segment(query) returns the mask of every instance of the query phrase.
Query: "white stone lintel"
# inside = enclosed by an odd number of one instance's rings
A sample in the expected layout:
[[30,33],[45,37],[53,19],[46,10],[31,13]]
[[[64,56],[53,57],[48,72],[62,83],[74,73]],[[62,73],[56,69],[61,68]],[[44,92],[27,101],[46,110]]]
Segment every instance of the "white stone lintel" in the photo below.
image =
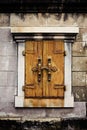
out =
[[79,33],[79,28],[77,27],[11,27],[11,33],[60,33],[64,34],[68,33],[71,34],[75,33],[75,34]]

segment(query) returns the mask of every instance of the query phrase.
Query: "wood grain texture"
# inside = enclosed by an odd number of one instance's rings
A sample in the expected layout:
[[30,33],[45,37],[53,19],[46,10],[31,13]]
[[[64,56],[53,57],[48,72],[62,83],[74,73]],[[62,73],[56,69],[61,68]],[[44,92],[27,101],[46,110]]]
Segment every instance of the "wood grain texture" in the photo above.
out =
[[[42,96],[42,82],[38,82],[37,72],[33,72],[32,69],[32,68],[37,66],[38,61],[38,57],[40,57],[42,60],[42,46],[41,42],[28,41],[27,43],[26,41],[25,51],[26,55],[25,56],[25,87],[26,85],[25,93],[25,97],[33,97]],[[34,87],[33,88],[33,89],[29,87],[32,83]]]
[[43,65],[47,65],[47,62],[48,58],[51,58],[51,63],[53,67],[54,65],[57,69],[57,71],[55,72],[51,72],[51,80],[49,83],[47,79],[48,78],[47,76],[47,72],[43,73],[44,83],[43,81],[44,90],[43,92],[45,96],[56,97],[60,95],[63,96],[64,94],[64,89],[55,89],[55,84],[59,84],[60,86],[64,84],[64,45],[63,41],[44,41],[43,46],[44,44],[43,49],[44,49],[43,52],[43,58],[44,56],[43,61]]
[[40,98],[42,99],[35,98],[31,98],[29,99],[25,99],[24,102],[24,107],[63,107],[64,105],[63,99],[59,99],[59,98],[54,99],[50,98],[52,99],[48,99]]
[[[64,102],[64,42],[60,40],[55,41],[50,40],[46,41],[48,40],[44,41],[27,41],[25,47],[25,90],[24,88],[25,94],[25,106],[32,104],[31,106],[34,107],[49,107],[63,106]],[[56,72],[51,71],[51,81],[48,81],[48,71],[45,69],[44,69],[40,72],[42,72],[41,80],[42,81],[38,82],[38,77],[37,72],[33,72],[32,69],[32,68],[37,66],[38,62],[38,58],[41,58],[42,62],[42,67],[48,67],[48,60],[50,57],[51,61],[51,65],[52,67],[56,67]]]

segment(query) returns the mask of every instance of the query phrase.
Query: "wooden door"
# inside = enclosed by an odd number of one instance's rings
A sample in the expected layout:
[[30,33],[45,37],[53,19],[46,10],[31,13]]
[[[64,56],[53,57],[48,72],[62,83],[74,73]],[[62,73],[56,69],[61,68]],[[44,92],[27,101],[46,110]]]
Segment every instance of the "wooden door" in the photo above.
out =
[[60,40],[56,41],[49,40],[45,41],[27,41],[25,45],[25,85],[24,89],[25,99],[25,106],[40,107],[63,107],[64,105],[64,45],[63,41]]
[[33,72],[32,69],[35,67],[37,67],[39,57],[41,60],[42,58],[42,42],[40,42],[30,41],[26,42],[25,47],[25,98],[32,97],[41,97],[42,95],[42,81],[40,82],[38,82],[38,76],[37,72]]
[[64,86],[64,43],[61,41],[44,41],[43,46],[43,64],[44,66],[48,64],[48,60],[50,59],[51,61],[51,65],[53,68],[54,66],[56,70],[55,71],[51,71],[51,75],[50,79],[51,78],[49,82],[48,79],[49,81],[48,77],[49,79],[47,72],[48,71],[44,71],[43,76],[43,82],[44,80],[43,84],[44,88],[43,86],[43,95],[46,97],[55,97],[59,98],[57,97],[61,98],[64,97],[64,88],[63,90]]

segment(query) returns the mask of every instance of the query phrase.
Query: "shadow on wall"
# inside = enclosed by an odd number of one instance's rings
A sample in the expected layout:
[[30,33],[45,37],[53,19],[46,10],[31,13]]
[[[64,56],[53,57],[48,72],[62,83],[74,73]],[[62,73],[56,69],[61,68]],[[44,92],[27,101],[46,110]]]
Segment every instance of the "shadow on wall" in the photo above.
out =
[[5,120],[1,120],[0,123],[0,130],[87,130],[87,119],[83,119],[79,118],[81,119],[68,119],[68,120],[66,119],[60,122],[58,121],[53,120],[55,121],[48,121],[50,120],[46,121],[42,122],[43,121],[23,121],[25,122],[21,121],[17,121]]
[[[64,13],[64,14],[63,13],[56,13],[54,14],[54,13],[31,13],[32,15],[35,15],[38,18],[39,17],[39,14],[41,14],[43,18],[46,18],[46,19],[50,18],[52,14],[54,15],[56,20],[58,20],[58,21],[60,20],[63,19],[63,21],[65,21],[68,20],[69,17],[71,16],[73,19],[77,20],[80,16],[83,16],[84,19],[87,18],[87,14],[86,13],[71,13],[69,14],[69,13]],[[25,17],[26,16],[25,13],[16,13],[16,15],[18,15],[20,17],[20,19],[22,19],[24,21],[27,18]],[[63,14],[63,15],[62,14]],[[62,17],[63,17],[63,18]]]

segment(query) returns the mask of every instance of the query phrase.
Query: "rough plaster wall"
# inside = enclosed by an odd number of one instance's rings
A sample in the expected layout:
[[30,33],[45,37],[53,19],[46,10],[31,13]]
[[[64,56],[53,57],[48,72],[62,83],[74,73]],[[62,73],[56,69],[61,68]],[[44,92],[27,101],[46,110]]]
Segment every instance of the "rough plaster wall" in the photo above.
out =
[[[85,103],[87,99],[86,92],[87,94],[87,48],[83,48],[83,35],[87,33],[87,15],[85,14],[51,14],[45,13],[47,14],[0,14],[0,27],[4,27],[0,29],[0,116],[9,117],[23,117],[24,119],[29,118],[38,118],[43,117],[41,118],[50,117],[54,117],[52,118],[61,117],[84,117],[86,114],[86,103]],[[17,44],[14,43],[10,32],[10,26],[15,26],[13,27],[22,26],[71,26],[77,26],[80,28],[80,32],[77,37],[75,42],[72,47],[72,74],[72,90],[74,94],[75,98],[75,107],[72,109],[22,109],[18,109],[14,107],[14,97],[16,93],[17,95]]]

